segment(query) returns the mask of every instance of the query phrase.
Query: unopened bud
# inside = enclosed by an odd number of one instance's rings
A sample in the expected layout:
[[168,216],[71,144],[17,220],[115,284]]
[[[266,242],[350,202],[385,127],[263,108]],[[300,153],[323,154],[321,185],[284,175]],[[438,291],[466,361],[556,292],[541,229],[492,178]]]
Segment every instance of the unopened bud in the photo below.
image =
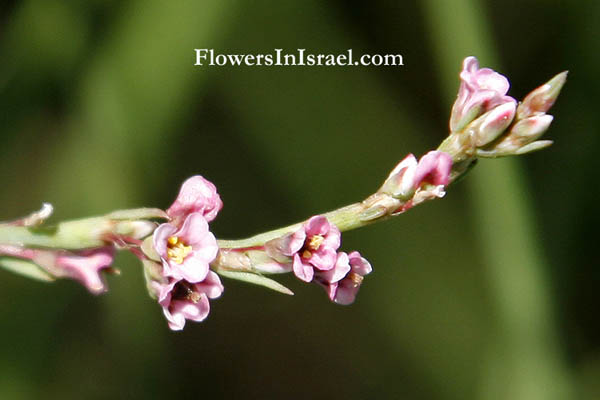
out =
[[560,73],[543,85],[534,90],[526,96],[517,109],[517,119],[523,119],[538,114],[547,112],[551,108],[559,94],[566,80],[567,75],[567,71]]
[[540,150],[545,148],[548,147],[553,144],[553,141],[549,140],[539,140],[541,141],[536,141],[528,144],[518,149],[515,154],[520,155]]
[[475,139],[475,143],[477,147],[482,147],[491,142],[504,133],[513,121],[516,109],[516,101],[510,101],[500,105],[489,111],[471,123],[466,130],[468,132],[472,132]]
[[379,190],[379,192],[386,193],[396,198],[410,198],[414,192],[415,188],[414,176],[417,168],[417,160],[413,154],[409,154],[395,167]]
[[538,115],[521,120],[514,125],[509,135],[511,137],[512,141],[524,145],[533,141],[540,137],[549,127],[553,119],[553,115],[543,114]]

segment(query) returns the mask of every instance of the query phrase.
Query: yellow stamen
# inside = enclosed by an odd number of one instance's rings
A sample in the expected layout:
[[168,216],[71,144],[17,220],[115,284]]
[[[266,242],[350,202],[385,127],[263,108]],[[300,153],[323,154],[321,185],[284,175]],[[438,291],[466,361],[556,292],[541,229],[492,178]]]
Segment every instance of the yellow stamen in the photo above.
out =
[[358,287],[362,282],[364,278],[364,277],[360,275],[353,272],[351,272],[348,274],[348,278],[352,281],[354,287]]
[[182,264],[184,260],[192,251],[192,246],[186,246],[178,237],[172,236],[167,239],[168,244],[167,255],[170,260],[178,264]]
[[324,242],[324,237],[320,235],[313,235],[309,240],[307,247],[311,250],[315,251],[319,249],[320,245]]
[[309,258],[313,255],[312,254],[309,250],[305,250],[302,254],[302,258],[308,259]]

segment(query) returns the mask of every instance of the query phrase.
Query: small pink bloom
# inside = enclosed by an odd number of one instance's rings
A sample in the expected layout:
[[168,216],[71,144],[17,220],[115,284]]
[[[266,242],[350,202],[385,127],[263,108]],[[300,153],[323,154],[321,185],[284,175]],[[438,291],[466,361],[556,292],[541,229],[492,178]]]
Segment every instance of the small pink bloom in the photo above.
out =
[[329,271],[322,272],[318,272],[314,280],[324,287],[330,299],[338,304],[347,305],[353,303],[365,275],[369,274],[372,270],[370,263],[357,252],[355,251],[348,254],[342,252],[338,253],[335,268]]
[[348,255],[343,252],[338,252],[336,262],[334,268],[326,271],[317,271],[314,278],[317,283],[324,287],[332,302],[335,297],[335,292],[337,291],[338,283],[340,280],[344,279],[351,270]]
[[437,186],[441,185],[446,186],[449,182],[452,159],[450,155],[441,151],[430,151],[420,159],[414,175],[414,182],[415,188],[420,186],[424,182]]
[[86,250],[78,252],[58,252],[55,261],[56,270],[50,271],[56,274],[56,276],[67,277],[78,281],[86,287],[91,293],[98,294],[106,291],[107,287],[100,275],[100,271],[110,267],[114,258],[114,247],[104,247],[101,248]]
[[480,69],[476,57],[467,57],[463,62],[463,68],[460,74],[461,81],[457,98],[453,106],[450,121],[450,127],[451,131],[459,131],[480,115],[503,103],[510,102],[517,102],[511,97],[506,95],[509,88],[509,83],[506,77],[488,68],[484,68]]
[[282,256],[285,258],[292,257],[292,268],[296,276],[303,281],[310,282],[313,278],[315,270],[325,271],[334,268],[336,261],[336,252],[340,245],[341,235],[337,227],[329,222],[325,216],[313,216],[296,231],[279,238],[266,243],[265,246],[267,254],[275,260],[283,262]]
[[179,226],[187,216],[192,213],[201,213],[208,222],[212,221],[221,209],[223,204],[217,192],[215,185],[201,176],[197,175],[189,178],[182,184],[180,191],[176,199],[166,212],[173,220],[174,225]]
[[168,322],[170,329],[175,330],[183,330],[186,320],[190,320],[199,322],[204,320],[208,316],[210,309],[209,299],[218,298],[224,290],[224,288],[217,274],[210,270],[202,282],[192,283],[182,280],[172,280],[167,284],[161,285],[156,282],[154,284],[158,294],[158,302],[163,308],[163,312]]
[[23,259],[30,260],[35,263],[53,277],[58,278],[68,278],[79,281],[82,284],[93,294],[97,294],[107,291],[106,285],[100,274],[101,271],[109,268],[114,259],[114,248],[109,246],[79,251],[51,250],[33,249],[23,248],[19,246],[0,245],[0,254]]
[[206,220],[200,212],[189,214],[180,229],[169,223],[162,224],[155,230],[153,238],[154,248],[161,257],[165,276],[179,280],[184,279],[189,282],[194,283],[204,281],[209,271],[209,265],[216,257],[218,250],[218,246],[214,236],[209,230]]
[[340,231],[323,216],[314,216],[307,221],[301,229],[304,231],[306,238],[302,246],[293,256],[293,270],[295,275],[300,279],[309,282],[313,279],[315,268],[324,271],[334,268],[336,260],[336,252],[340,245],[341,237]]

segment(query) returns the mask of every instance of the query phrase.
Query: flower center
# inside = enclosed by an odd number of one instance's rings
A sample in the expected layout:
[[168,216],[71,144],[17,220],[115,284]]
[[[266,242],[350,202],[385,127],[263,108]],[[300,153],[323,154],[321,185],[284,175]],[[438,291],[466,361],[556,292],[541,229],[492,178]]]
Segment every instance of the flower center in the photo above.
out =
[[167,239],[167,257],[172,261],[177,264],[182,264],[184,260],[192,251],[192,247],[185,244],[180,238],[175,236],[172,236]]
[[195,304],[198,303],[201,298],[201,294],[193,290],[190,285],[186,282],[181,281],[174,288],[172,297],[176,300],[187,300],[191,301]]
[[356,287],[360,286],[364,278],[364,277],[356,273],[352,272],[350,272],[347,276],[348,279],[352,282],[352,286],[355,287]]
[[304,246],[304,250],[302,253],[302,258],[309,259],[312,255],[312,251],[317,251],[320,247],[324,240],[324,237],[321,235],[313,235],[307,239]]
[[325,238],[321,235],[313,235],[309,240],[306,245],[307,249],[315,251],[318,250]]

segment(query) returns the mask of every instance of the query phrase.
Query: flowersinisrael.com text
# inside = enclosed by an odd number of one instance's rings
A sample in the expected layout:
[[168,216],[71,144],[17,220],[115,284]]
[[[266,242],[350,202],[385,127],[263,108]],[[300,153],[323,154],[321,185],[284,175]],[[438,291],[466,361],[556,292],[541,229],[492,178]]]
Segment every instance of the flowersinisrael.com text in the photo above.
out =
[[195,49],[195,66],[310,66],[403,66],[403,57],[399,54],[376,54],[372,55],[368,54],[364,54],[354,57],[353,50],[349,48],[345,53],[333,54],[319,54],[307,53],[305,49],[299,49],[294,53],[289,53],[283,52],[283,49],[274,49],[274,53],[258,54],[225,54],[217,53],[212,49]]

